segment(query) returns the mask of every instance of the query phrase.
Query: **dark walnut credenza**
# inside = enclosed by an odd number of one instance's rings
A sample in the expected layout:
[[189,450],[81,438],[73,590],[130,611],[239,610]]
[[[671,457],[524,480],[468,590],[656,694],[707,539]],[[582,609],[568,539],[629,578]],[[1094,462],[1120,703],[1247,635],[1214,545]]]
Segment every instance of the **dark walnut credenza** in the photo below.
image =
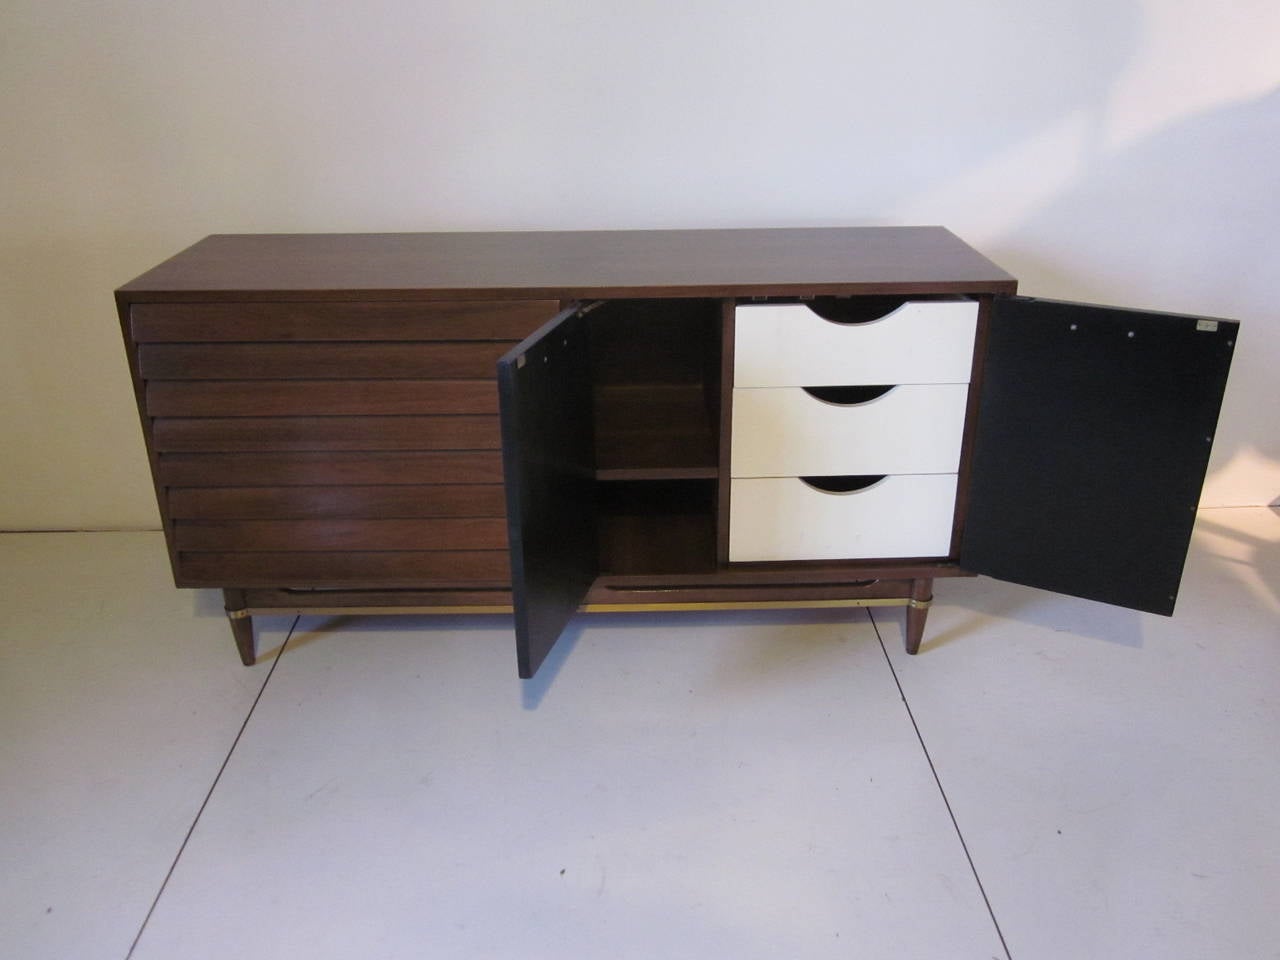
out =
[[919,649],[934,578],[977,573],[1151,612],[1172,613],[1237,331],[1234,322],[1015,297],[1016,280],[941,227],[842,229],[210,236],[116,291],[116,299],[176,584],[222,590],[242,661],[255,661],[252,614],[284,612],[514,612],[519,675],[532,676],[576,611],[903,605],[907,651]]

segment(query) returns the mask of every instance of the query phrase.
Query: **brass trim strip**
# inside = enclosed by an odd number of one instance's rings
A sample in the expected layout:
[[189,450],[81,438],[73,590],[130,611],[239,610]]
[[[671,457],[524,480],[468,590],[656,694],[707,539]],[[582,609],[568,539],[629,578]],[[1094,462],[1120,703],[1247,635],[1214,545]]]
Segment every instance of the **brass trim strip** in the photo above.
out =
[[846,608],[904,606],[908,604],[908,599],[875,598],[867,599],[776,601],[728,601],[621,603],[614,604],[604,603],[588,604],[581,608],[587,612],[602,612],[696,611],[701,610],[713,611],[824,608]]
[[256,607],[240,612],[242,616],[255,615],[287,615],[291,614],[337,616],[346,614],[357,615],[392,615],[399,614],[412,615],[435,614],[445,615],[472,614],[509,614],[514,612],[514,607],[510,605],[414,606],[360,606],[332,607],[292,605],[276,607]]
[[[578,608],[583,613],[613,613],[679,611],[716,611],[910,606],[917,608],[928,607],[931,601],[915,601],[904,598],[871,598],[822,600],[645,602],[631,603],[589,603]],[[512,605],[431,606],[365,606],[331,607],[293,605],[277,607],[256,607],[228,612],[229,618],[238,619],[254,615],[286,615],[290,614],[335,616],[344,615],[408,615],[509,614],[515,612]]]
[[921,609],[926,610],[930,608],[933,602],[933,598],[931,596],[928,600],[922,600],[910,599],[904,602],[910,609]]

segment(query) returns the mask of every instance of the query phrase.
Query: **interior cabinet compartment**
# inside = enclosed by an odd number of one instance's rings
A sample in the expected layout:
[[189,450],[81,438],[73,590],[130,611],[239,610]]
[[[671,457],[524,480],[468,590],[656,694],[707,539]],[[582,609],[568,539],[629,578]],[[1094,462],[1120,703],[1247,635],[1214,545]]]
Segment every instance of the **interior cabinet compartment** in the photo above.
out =
[[710,572],[716,570],[715,482],[710,480],[669,480],[604,482],[597,485],[597,529],[600,574],[657,574]]
[[718,468],[718,444],[720,340],[720,303],[716,299],[678,299],[670,300],[622,300],[602,302],[588,313],[597,475],[600,479],[714,479]]

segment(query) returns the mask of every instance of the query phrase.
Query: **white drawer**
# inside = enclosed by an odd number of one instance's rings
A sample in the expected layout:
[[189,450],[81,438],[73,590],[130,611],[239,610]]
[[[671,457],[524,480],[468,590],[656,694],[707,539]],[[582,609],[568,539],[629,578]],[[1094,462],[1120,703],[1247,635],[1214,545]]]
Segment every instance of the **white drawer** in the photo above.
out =
[[909,301],[887,315],[865,323],[845,324],[823,319],[804,304],[742,304],[735,310],[734,387],[847,385],[854,384],[965,383],[970,379],[978,304],[968,300],[935,301]]
[[968,390],[968,384],[899,385],[866,402],[847,404],[820,399],[798,387],[738,389],[733,392],[731,471],[733,477],[776,477],[805,475],[955,473],[959,466]]
[[798,478],[732,479],[731,484],[729,558],[732,562],[925,557],[941,557],[949,555],[957,480],[956,475],[907,475],[886,477],[869,487],[848,493],[833,493],[817,490]]

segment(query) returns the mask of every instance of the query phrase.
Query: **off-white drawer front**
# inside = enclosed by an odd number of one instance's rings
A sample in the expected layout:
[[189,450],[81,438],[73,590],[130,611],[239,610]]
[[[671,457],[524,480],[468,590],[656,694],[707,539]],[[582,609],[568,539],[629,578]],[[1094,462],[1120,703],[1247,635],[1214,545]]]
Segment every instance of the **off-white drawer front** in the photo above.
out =
[[929,557],[941,557],[949,555],[957,480],[955,475],[888,476],[869,487],[846,493],[831,493],[813,488],[800,478],[733,479],[731,483],[729,558],[731,562]]
[[897,385],[875,399],[848,404],[818,398],[800,387],[737,389],[733,395],[731,471],[733,477],[778,477],[803,475],[955,473],[959,466],[968,390],[968,384]]
[[743,304],[735,310],[734,386],[738,387],[805,386],[864,384],[965,383],[970,379],[978,304],[972,300],[911,301],[879,319],[864,323],[846,324],[825,320],[804,304]]

